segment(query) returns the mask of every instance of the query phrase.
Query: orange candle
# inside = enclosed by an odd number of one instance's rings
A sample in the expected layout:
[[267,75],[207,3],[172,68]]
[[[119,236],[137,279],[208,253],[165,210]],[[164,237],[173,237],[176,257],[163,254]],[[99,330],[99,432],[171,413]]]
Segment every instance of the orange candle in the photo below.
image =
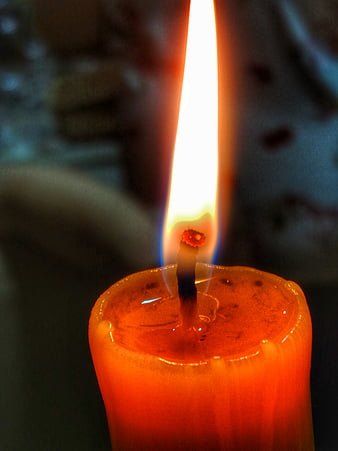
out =
[[311,351],[311,321],[308,308],[302,291],[296,284],[271,274],[244,267],[224,267],[197,264],[197,275],[199,328],[188,331],[180,327],[179,308],[175,277],[175,265],[134,274],[113,285],[96,302],[90,319],[89,336],[91,350],[99,384],[104,401],[114,450],[239,450],[280,451],[313,450],[313,442],[309,382]]
[[[217,243],[218,203],[217,58],[213,0],[191,0],[185,69],[170,191],[163,235],[163,253],[166,264],[177,260],[178,264],[134,274],[113,285],[97,300],[90,317],[89,340],[96,373],[106,409],[113,450],[157,451],[161,450],[312,451],[313,445],[309,382],[311,351],[311,320],[303,293],[297,285],[273,275],[245,267],[221,267],[199,262],[195,268],[196,257],[210,262]],[[226,170],[231,172],[229,156],[222,160],[227,162]]]

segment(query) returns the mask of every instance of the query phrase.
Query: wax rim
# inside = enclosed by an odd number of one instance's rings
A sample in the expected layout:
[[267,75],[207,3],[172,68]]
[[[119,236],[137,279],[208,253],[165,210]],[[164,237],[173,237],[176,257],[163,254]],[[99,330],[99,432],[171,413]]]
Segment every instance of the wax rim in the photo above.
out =
[[[284,342],[291,341],[287,339],[295,336],[298,334],[311,332],[311,320],[304,294],[299,286],[294,282],[286,280],[279,276],[253,268],[244,266],[228,266],[212,265],[201,263],[197,263],[197,275],[199,276],[201,272],[206,274],[210,271],[223,271],[230,275],[233,273],[238,274],[243,273],[250,273],[259,276],[271,282],[275,282],[277,287],[279,286],[288,291],[294,298],[296,309],[293,319],[289,321],[292,325],[286,329],[284,329],[271,340],[262,339],[259,343],[249,347],[242,351],[237,353],[213,356],[194,362],[179,361],[171,358],[167,359],[152,353],[145,352],[142,358],[153,359],[175,365],[200,365],[216,359],[222,359],[228,362],[240,361],[258,357],[272,343],[278,347],[282,346]],[[106,335],[109,328],[109,337],[117,352],[119,347],[122,353],[127,352],[131,359],[137,359],[137,354],[141,351],[132,349],[117,342],[113,339],[114,327],[107,319],[102,319],[107,305],[111,300],[109,297],[112,290],[122,286],[127,285],[135,279],[141,280],[143,276],[148,276],[155,273],[164,273],[174,275],[176,265],[167,265],[169,266],[155,268],[135,273],[123,278],[115,283],[104,292],[97,300],[93,308],[90,320],[89,329],[89,339],[91,346],[96,332],[99,328]]]

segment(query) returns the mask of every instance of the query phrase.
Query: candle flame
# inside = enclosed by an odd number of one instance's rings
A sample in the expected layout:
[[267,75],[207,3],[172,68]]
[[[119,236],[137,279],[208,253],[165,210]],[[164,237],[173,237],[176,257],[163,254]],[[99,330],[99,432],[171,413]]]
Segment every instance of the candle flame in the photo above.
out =
[[199,251],[199,260],[211,262],[217,243],[217,197],[218,175],[218,79],[215,13],[213,0],[191,0],[190,5],[189,19],[186,54],[179,115],[173,161],[169,196],[164,224],[162,244],[163,260],[165,264],[175,263],[179,244],[184,230],[191,228],[198,230],[206,235],[206,241]]

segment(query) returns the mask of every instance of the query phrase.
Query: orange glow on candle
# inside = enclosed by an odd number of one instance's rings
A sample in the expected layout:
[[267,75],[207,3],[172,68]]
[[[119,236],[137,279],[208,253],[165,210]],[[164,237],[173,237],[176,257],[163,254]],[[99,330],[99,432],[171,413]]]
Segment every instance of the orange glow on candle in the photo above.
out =
[[[110,287],[97,301],[91,315],[89,330],[89,341],[98,380],[105,405],[114,450],[165,451],[183,450],[212,451],[313,451],[313,442],[309,380],[311,353],[311,319],[303,293],[297,285],[271,274],[244,267],[222,267],[197,264],[197,279],[200,317],[206,322],[199,334],[175,328],[179,321],[179,303],[177,292],[171,293],[163,281],[164,276],[171,286],[175,286],[175,265],[134,274]],[[211,269],[213,275],[206,279]]]
[[192,0],[190,8],[190,12],[185,64],[182,88],[180,107],[167,209],[165,218],[162,243],[163,247],[163,259],[165,264],[175,263],[179,244],[183,232],[187,227],[200,230],[209,238],[198,254],[201,261],[211,262],[217,242],[217,227],[218,223],[217,212],[218,162],[218,80],[216,30],[214,6],[212,1],[197,1]]

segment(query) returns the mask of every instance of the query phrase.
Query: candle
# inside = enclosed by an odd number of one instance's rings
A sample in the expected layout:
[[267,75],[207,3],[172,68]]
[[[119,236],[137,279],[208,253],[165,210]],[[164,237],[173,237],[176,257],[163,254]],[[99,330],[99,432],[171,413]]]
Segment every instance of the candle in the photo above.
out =
[[218,243],[218,145],[217,52],[213,0],[191,0],[184,76],[170,190],[163,232],[163,258],[167,266],[134,274],[116,283],[100,296],[92,311],[89,326],[89,341],[96,373],[106,409],[113,450],[199,450],[280,451],[313,450],[309,379],[311,348],[311,321],[304,294],[295,283],[251,268],[214,266],[209,264]]
[[90,345],[98,380],[106,409],[113,450],[248,450],[309,451],[313,449],[309,381],[311,350],[311,320],[303,293],[297,285],[270,274],[246,267],[223,267],[198,264],[196,269],[198,293],[198,315],[202,318],[200,330],[186,331],[180,327],[178,293],[167,288],[176,286],[176,266],[169,266],[134,274],[113,285],[96,302],[90,320],[89,335]]

